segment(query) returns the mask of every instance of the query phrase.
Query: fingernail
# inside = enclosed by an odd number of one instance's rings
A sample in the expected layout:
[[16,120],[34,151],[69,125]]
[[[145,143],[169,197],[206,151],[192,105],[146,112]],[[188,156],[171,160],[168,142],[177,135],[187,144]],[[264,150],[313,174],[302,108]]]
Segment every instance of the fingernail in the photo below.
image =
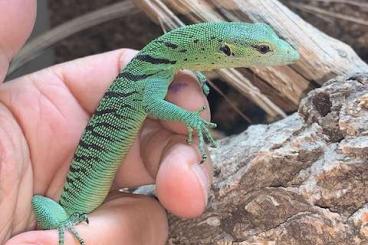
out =
[[202,188],[204,194],[205,200],[205,205],[207,205],[208,198],[209,182],[208,175],[206,169],[202,166],[204,165],[195,164],[191,166],[193,167],[192,168],[197,177],[198,180]]

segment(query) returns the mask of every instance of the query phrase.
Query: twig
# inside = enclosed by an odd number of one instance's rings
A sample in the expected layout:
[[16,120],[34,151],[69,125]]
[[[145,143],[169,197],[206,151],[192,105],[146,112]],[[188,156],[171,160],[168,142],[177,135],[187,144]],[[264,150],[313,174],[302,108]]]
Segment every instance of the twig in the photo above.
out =
[[335,18],[341,19],[359,24],[363,25],[368,26],[368,21],[367,21],[357,18],[350,16],[337,13],[324,10],[310,5],[298,3],[292,3],[291,1],[290,5],[303,11],[313,12],[323,15]]
[[333,3],[341,3],[354,6],[365,9],[368,9],[368,4],[366,3],[362,3],[350,0],[310,0],[316,2]]

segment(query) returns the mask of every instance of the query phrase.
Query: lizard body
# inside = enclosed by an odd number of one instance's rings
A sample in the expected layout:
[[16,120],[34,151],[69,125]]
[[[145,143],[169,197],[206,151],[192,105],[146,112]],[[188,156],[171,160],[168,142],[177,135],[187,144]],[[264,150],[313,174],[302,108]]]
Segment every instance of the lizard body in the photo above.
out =
[[[85,244],[73,227],[80,222],[88,220],[86,215],[101,205],[110,190],[116,172],[138,133],[146,117],[151,116],[163,120],[181,121],[188,127],[188,138],[191,142],[193,129],[197,132],[199,139],[199,150],[205,160],[204,137],[213,143],[209,130],[216,125],[202,119],[199,114],[202,109],[195,112],[190,112],[164,100],[167,93],[168,87],[176,72],[182,69],[189,69],[197,72],[212,69],[234,67],[247,67],[255,65],[281,65],[291,63],[299,58],[299,53],[287,43],[279,38],[268,25],[259,23],[254,24],[228,22],[204,23],[187,26],[173,30],[152,41],[139,52],[115,79],[102,98],[94,114],[89,121],[74,155],[59,202],[36,194],[33,198],[32,202],[38,225],[43,229],[59,229],[59,244],[64,244],[64,231],[67,230],[73,233],[80,243]],[[198,74],[201,86],[206,91],[203,75]]]

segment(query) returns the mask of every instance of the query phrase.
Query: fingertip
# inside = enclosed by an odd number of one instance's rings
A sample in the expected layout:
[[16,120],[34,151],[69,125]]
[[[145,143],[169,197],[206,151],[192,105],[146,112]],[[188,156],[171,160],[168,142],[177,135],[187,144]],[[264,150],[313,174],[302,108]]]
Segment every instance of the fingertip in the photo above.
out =
[[210,171],[208,163],[199,165],[198,155],[194,148],[188,145],[179,143],[171,147],[171,148],[163,159],[156,179],[157,195],[161,203],[167,210],[176,215],[187,218],[196,217],[202,214],[206,207],[210,181]]
[[56,244],[58,240],[58,234],[56,230],[39,230],[35,231],[30,231],[18,234],[6,242],[5,245],[47,245]]
[[14,0],[10,1],[0,1],[0,7],[1,11],[0,20],[0,82],[2,82],[7,72],[10,61],[24,44],[29,36],[32,30],[35,21],[36,13],[36,1],[34,0],[27,1],[19,0]]
[[[207,99],[199,85],[197,80],[191,72],[185,71],[181,71],[175,75],[174,81],[170,85],[166,99],[170,102],[186,110],[191,111],[200,111],[202,107],[206,108],[199,115],[206,120],[210,120],[210,112],[209,105]],[[184,134],[188,131],[182,122],[165,121],[161,121],[161,124],[165,127],[177,133]]]
[[[204,106],[208,109],[208,102],[204,94],[202,89],[199,85],[197,80],[191,72],[187,71],[181,71],[175,75],[173,82],[170,84],[167,96],[167,100],[184,108],[189,110],[194,111],[198,110]],[[208,110],[206,110],[208,114],[204,114],[205,118],[209,120],[209,115]]]
[[128,64],[138,52],[137,50],[129,49],[123,49],[120,55],[120,60],[119,58],[120,63],[118,69],[119,70],[120,70]]

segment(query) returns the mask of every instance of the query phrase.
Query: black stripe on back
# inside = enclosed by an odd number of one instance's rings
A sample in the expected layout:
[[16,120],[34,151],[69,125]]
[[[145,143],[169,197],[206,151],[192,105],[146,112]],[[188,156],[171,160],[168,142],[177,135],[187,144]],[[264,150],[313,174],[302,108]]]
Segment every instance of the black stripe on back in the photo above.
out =
[[136,55],[135,59],[139,60],[153,64],[176,64],[176,61],[172,61],[168,59],[162,58],[156,58],[152,56],[146,54]]
[[170,48],[175,49],[179,46],[178,45],[170,42],[165,41],[167,42],[164,42],[164,45]]
[[92,124],[87,125],[86,129],[85,129],[86,131],[93,130],[95,129],[93,128],[102,127],[100,126],[113,130],[121,130],[121,128],[115,125],[111,124],[108,122],[98,122],[96,123],[92,125]]
[[105,150],[102,147],[96,144],[92,143],[87,143],[82,140],[79,142],[79,146],[83,148],[89,148],[96,149],[94,150],[100,151]]
[[79,173],[83,172],[81,173],[86,173],[86,168],[80,167],[74,166],[76,165],[71,165],[69,170],[74,173]]
[[156,40],[157,43],[163,43],[166,47],[174,49],[178,48],[178,45],[174,43],[168,41]]
[[114,108],[107,108],[105,109],[99,110],[97,109],[94,114],[95,115],[101,116],[99,115],[101,115],[113,113],[114,114],[116,113],[116,109]]
[[121,115],[117,112],[119,112],[119,109],[126,108],[128,108],[133,111],[137,109],[132,105],[127,103],[125,104],[120,105],[120,108],[113,108],[97,109],[93,115],[100,116],[107,114],[111,114],[117,118],[122,119],[129,120],[133,119],[127,116]]
[[79,183],[78,182],[80,183],[82,179],[81,180],[82,176],[81,175],[77,175],[73,177],[72,178],[69,174],[68,176],[67,174],[66,181],[69,185],[74,185],[76,187],[77,187],[79,186],[74,184],[76,183],[75,182]]
[[[98,161],[100,160],[99,157],[95,156],[78,155],[75,155],[74,158],[75,161]],[[71,166],[73,166],[72,164]]]
[[121,92],[111,91],[107,91],[104,96],[105,97],[127,97],[134,94],[138,93],[138,91],[126,92],[128,93]]
[[121,73],[117,76],[117,78],[121,78],[126,79],[132,81],[137,81],[145,79],[151,76],[156,74],[157,73],[149,74],[135,74],[125,71]]
[[98,132],[94,130],[90,130],[87,132],[90,132],[93,136],[106,139],[106,140],[111,141],[112,141],[112,137],[108,135]]
[[[101,161],[101,160],[98,156],[86,155],[78,155],[76,154],[73,161],[77,161],[80,163],[78,164],[71,164],[70,169],[70,171],[74,173],[76,172],[80,172],[87,173],[87,171],[89,168],[93,168],[97,161],[97,163]],[[83,164],[79,164],[82,162],[83,162]]]

